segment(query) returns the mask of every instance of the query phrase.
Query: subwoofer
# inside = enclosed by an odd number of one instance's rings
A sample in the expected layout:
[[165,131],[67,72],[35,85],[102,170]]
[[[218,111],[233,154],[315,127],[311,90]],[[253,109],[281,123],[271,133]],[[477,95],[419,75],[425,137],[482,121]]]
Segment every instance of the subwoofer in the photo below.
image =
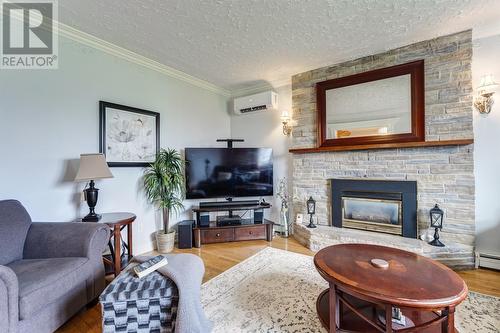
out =
[[185,249],[192,248],[193,244],[193,232],[192,232],[195,221],[193,220],[186,220],[179,223],[178,224],[178,248],[181,249]]

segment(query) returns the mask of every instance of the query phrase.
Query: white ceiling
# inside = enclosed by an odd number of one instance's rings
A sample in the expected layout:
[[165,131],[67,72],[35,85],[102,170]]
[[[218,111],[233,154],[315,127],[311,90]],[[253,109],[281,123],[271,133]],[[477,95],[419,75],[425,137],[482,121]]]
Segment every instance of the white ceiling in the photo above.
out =
[[498,21],[500,17],[500,0],[222,0],[64,0],[59,2],[59,20],[63,23],[223,88],[234,91],[265,83],[281,82],[298,73],[350,59],[379,52],[414,42],[468,29],[479,23]]

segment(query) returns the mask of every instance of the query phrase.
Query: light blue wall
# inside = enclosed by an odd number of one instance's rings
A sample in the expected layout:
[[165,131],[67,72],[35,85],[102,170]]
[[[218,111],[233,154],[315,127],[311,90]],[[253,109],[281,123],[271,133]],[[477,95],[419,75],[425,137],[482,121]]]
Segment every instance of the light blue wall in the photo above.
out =
[[[76,185],[71,181],[80,153],[98,152],[98,100],[104,100],[154,111],[161,113],[161,146],[181,149],[192,146],[216,146],[215,139],[230,136],[230,118],[226,110],[227,98],[100,51],[60,37],[59,70],[0,70],[0,199],[15,198],[23,202],[35,221],[69,221],[89,210],[85,203],[78,205],[77,194],[84,184]],[[151,235],[155,230],[155,213],[138,192],[138,180],[142,172],[141,168],[113,168],[114,179],[98,181],[96,186],[101,189],[97,212],[130,211],[139,215],[134,227],[134,241],[137,254],[152,249]],[[177,219],[192,216],[187,213]],[[187,209],[193,203],[187,202]]]
[[[283,134],[281,118],[281,114],[285,111],[292,115],[291,84],[273,89],[278,95],[278,110],[269,110],[258,112],[251,114],[237,115],[233,114],[231,118],[231,133],[233,138],[241,138],[245,139],[245,143],[240,145],[246,147],[265,147],[273,149],[273,173],[274,193],[276,194],[280,179],[285,178],[290,184],[291,174],[291,155],[288,150],[291,137]],[[265,211],[265,217],[277,223],[279,222],[281,203],[280,199],[276,195],[272,197],[265,197],[265,200],[272,204],[272,208]],[[296,217],[289,216],[290,221],[294,221]],[[289,203],[291,203],[291,193],[289,190]],[[291,206],[289,211],[292,211]]]
[[[498,89],[494,96],[495,101],[490,114],[482,115],[474,109],[474,137],[475,141],[474,150],[474,158],[476,189],[476,228],[477,236],[476,240],[479,251],[500,255],[500,152],[498,144],[500,140],[500,95]],[[472,65],[473,84],[475,89],[480,85],[481,76],[489,74],[494,75],[496,81],[500,80],[500,34],[474,40],[473,60]]]

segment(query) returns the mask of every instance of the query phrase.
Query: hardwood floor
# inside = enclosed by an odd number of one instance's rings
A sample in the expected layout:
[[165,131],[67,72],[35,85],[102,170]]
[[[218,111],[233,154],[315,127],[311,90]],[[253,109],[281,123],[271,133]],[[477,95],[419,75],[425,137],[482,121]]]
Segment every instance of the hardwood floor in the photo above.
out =
[[[260,241],[251,241],[204,245],[201,249],[192,248],[194,249],[182,250],[176,249],[174,253],[191,253],[199,256],[204,260],[206,271],[203,281],[205,282],[218,275],[233,266],[255,254],[266,247],[270,246],[276,248],[308,255],[313,255],[314,253],[303,246],[292,238],[287,239],[276,237],[272,242]],[[464,271],[458,273],[466,282],[470,290],[500,297],[500,272],[483,269]],[[84,332],[93,333],[101,333],[101,320],[100,307],[98,304],[80,312],[58,330],[59,333],[80,333]]]
[[464,279],[468,286],[469,290],[493,296],[500,297],[500,272],[495,270],[485,269],[478,269],[476,270],[461,271],[457,273]]

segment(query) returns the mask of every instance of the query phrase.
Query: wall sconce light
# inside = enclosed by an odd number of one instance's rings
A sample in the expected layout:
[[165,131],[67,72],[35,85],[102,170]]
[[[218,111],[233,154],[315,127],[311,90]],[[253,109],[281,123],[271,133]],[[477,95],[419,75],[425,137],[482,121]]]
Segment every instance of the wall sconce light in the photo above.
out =
[[480,85],[478,88],[477,95],[474,101],[474,105],[478,112],[482,114],[488,114],[491,112],[491,108],[494,102],[492,95],[496,92],[494,91],[498,84],[494,80],[493,75],[489,74],[481,77]]
[[283,133],[285,136],[289,136],[290,135],[292,131],[292,127],[290,123],[291,121],[291,119],[288,112],[287,111],[283,111],[281,118],[283,126]]

